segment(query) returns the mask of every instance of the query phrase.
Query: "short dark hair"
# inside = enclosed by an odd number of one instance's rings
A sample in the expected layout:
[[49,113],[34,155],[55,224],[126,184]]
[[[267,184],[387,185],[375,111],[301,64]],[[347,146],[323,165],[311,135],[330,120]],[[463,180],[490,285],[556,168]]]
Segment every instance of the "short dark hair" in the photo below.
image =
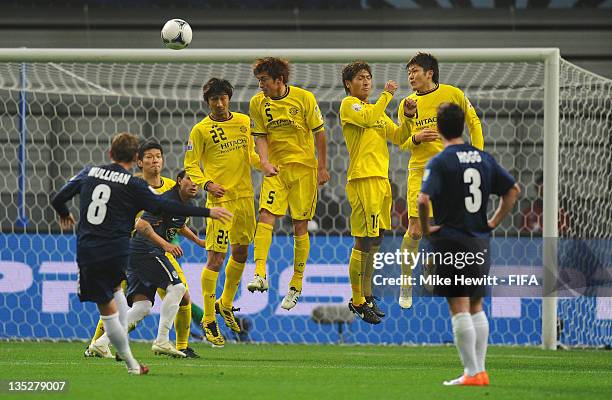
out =
[[138,160],[142,161],[144,157],[144,153],[149,150],[154,149],[159,149],[163,156],[163,149],[160,143],[154,140],[147,140],[139,146],[138,151]]
[[262,73],[266,73],[273,79],[278,79],[282,77],[283,83],[287,84],[289,77],[289,62],[283,59],[275,57],[266,57],[262,58],[257,58],[253,65],[253,74],[258,75]]
[[177,174],[176,179],[177,183],[180,179],[181,180],[185,177],[186,173],[186,170],[182,169],[184,170],[182,170]]
[[419,52],[408,61],[406,68],[407,70],[412,65],[417,65],[423,68],[425,72],[432,70],[433,72],[432,81],[437,84],[439,83],[439,71],[438,60],[432,54]]
[[211,78],[203,85],[202,92],[204,100],[208,102],[209,98],[216,96],[223,95],[227,95],[231,99],[233,92],[233,87],[230,82],[224,79],[215,78]]
[[349,64],[345,65],[342,71],[342,82],[346,93],[348,94],[349,90],[346,84],[346,81],[352,81],[354,78],[360,71],[365,70],[372,76],[371,66],[366,62],[361,60],[356,60]]
[[462,136],[465,119],[464,113],[461,107],[454,103],[443,103],[438,107],[437,114],[437,125],[439,133],[447,140],[460,137]]
[[125,132],[116,134],[112,137],[111,142],[110,156],[113,161],[118,162],[130,162],[134,161],[134,157],[137,153],[139,144],[139,140],[137,136],[131,133]]

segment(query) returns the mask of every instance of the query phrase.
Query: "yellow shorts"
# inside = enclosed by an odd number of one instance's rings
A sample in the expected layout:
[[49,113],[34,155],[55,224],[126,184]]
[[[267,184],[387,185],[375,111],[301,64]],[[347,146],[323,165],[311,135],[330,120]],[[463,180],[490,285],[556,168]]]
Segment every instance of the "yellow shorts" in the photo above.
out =
[[224,207],[234,215],[230,223],[223,223],[218,220],[207,219],[206,231],[206,249],[214,252],[226,253],[228,249],[228,243],[231,245],[249,245],[253,240],[255,231],[256,223],[253,197],[245,197],[218,203],[212,203],[207,201],[206,207]]
[[316,208],[318,187],[317,182],[317,170],[298,163],[284,165],[279,167],[279,174],[271,177],[264,177],[260,194],[259,209],[266,209],[271,213],[278,216],[284,216],[289,206],[291,218],[297,220],[308,220],[312,219]]
[[380,229],[391,229],[391,223],[390,215],[392,199],[391,187],[388,179],[379,177],[371,177],[352,180],[347,183],[346,188],[347,196],[352,210],[350,219],[351,231],[351,235],[355,237],[378,237]]
[[[424,171],[424,167],[423,169],[412,169],[408,171],[407,192],[408,214],[409,217],[419,217],[417,199],[418,201],[418,196],[421,190],[422,183]],[[430,213],[429,218],[433,217],[433,210],[430,203]]]

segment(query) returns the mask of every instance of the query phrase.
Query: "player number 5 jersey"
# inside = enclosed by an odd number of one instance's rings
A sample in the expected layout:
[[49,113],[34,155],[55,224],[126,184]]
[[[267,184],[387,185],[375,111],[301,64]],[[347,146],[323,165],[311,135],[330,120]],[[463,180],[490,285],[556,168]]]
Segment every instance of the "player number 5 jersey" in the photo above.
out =
[[252,132],[254,136],[267,135],[269,144],[268,152],[270,162],[275,165],[281,165],[291,163],[299,163],[314,168],[318,165],[315,157],[314,138],[313,134],[324,130],[324,121],[314,95],[309,91],[293,86],[289,86],[286,94],[280,98],[274,98],[266,97],[261,91],[253,97],[250,102],[249,113],[253,122]]

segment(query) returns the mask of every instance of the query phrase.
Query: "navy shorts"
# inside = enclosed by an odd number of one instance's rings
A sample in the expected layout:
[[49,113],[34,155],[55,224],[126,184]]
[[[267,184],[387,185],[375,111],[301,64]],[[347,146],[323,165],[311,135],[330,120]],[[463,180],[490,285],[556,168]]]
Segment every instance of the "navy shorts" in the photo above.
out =
[[132,254],[129,263],[127,270],[127,291],[126,296],[130,305],[135,294],[145,295],[154,304],[155,294],[158,288],[165,289],[169,285],[174,285],[182,283],[178,274],[169,260],[165,255],[139,254]]
[[437,237],[433,234],[429,241],[431,245],[427,251],[432,251],[435,255],[429,257],[434,267],[433,271],[438,277],[434,286],[434,295],[445,297],[465,297],[478,298],[486,296],[487,292],[486,278],[489,274],[490,266],[489,238],[480,238],[463,236],[445,237]]
[[101,262],[91,263],[78,263],[78,295],[81,302],[93,302],[99,304],[104,304],[113,299],[115,288],[120,287],[121,281],[125,279],[125,273],[128,263],[128,256],[122,256],[105,260]]

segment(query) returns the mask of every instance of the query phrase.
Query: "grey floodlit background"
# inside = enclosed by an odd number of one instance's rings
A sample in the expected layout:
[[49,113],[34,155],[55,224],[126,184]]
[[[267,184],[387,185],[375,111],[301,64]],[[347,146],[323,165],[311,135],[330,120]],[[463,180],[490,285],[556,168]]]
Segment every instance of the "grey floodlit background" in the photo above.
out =
[[[308,47],[355,48],[355,58],[359,58],[358,48],[559,47],[563,58],[562,75],[568,86],[562,93],[562,122],[568,136],[561,139],[561,165],[568,166],[560,191],[561,206],[585,213],[597,201],[605,200],[606,191],[592,199],[588,187],[610,187],[609,173],[610,89],[606,81],[572,67],[571,63],[603,76],[612,76],[612,1],[421,1],[347,0],[313,1],[237,0],[220,3],[211,1],[51,1],[27,1],[5,1],[0,19],[0,47],[61,48],[160,48],[159,29],[171,16],[186,19],[195,31],[191,48],[304,48]],[[248,65],[134,66],[84,64],[39,64],[27,66],[28,141],[26,186],[28,231],[57,231],[55,216],[47,205],[49,195],[84,164],[103,162],[109,137],[118,130],[128,130],[162,141],[167,151],[167,174],[174,175],[182,163],[183,147],[191,126],[206,114],[199,100],[199,87],[212,75],[228,78],[237,87],[234,109],[246,112],[249,98],[258,90]],[[539,208],[543,147],[542,64],[442,64],[441,80],[461,87],[471,99],[483,120],[486,147],[518,178],[525,190],[517,211],[496,233],[508,236],[541,234],[541,224],[534,220],[533,208]],[[321,192],[313,234],[346,234],[349,210],[344,191],[347,156],[338,120],[338,104],[344,94],[338,76],[342,65],[294,65],[290,81],[314,90],[327,121],[332,183]],[[0,105],[0,130],[4,132],[1,168],[0,195],[7,212],[0,220],[3,231],[12,233],[17,216],[19,131],[20,64],[5,64],[0,75],[0,89],[4,95]],[[407,154],[392,149],[391,177],[396,186],[396,205],[393,210],[394,227],[399,235],[406,226],[405,202]],[[374,65],[375,83],[379,89],[388,78],[401,82],[400,96],[410,93],[402,65]],[[589,150],[587,179],[576,170],[587,165],[568,167]],[[394,116],[398,104],[395,100],[387,111]],[[571,103],[580,89],[583,103]],[[279,224],[277,232],[291,231],[287,224]],[[574,216],[574,220],[587,220],[586,215]]]
[[166,0],[97,0],[85,1],[63,0],[5,0],[0,18],[0,47],[121,48],[160,48],[159,31],[166,20],[173,17],[186,19],[194,30],[193,48],[413,48],[559,47],[564,58],[593,72],[612,78],[612,1],[608,0],[318,0],[231,0],[222,2],[209,0],[180,1]]

